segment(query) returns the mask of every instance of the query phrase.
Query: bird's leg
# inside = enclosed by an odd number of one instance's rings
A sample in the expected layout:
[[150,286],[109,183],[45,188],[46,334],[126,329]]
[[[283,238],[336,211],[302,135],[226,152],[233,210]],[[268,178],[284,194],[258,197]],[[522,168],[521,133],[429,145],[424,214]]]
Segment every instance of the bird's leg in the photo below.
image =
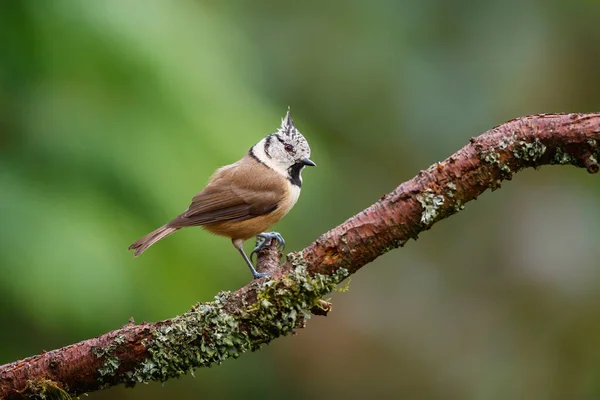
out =
[[258,255],[259,252],[266,246],[270,244],[273,239],[277,241],[277,247],[282,251],[285,247],[285,241],[280,233],[276,232],[264,232],[257,235],[257,245],[252,251],[250,255],[251,260],[254,254]]
[[246,255],[242,248],[238,249],[238,250],[244,259],[248,266],[255,280],[270,275],[266,272],[257,272],[255,268],[250,260]]
[[266,272],[257,272],[250,259],[248,258],[243,249],[243,241],[238,239],[236,240],[232,240],[232,242],[235,248],[239,251],[249,268],[255,280],[270,275]]

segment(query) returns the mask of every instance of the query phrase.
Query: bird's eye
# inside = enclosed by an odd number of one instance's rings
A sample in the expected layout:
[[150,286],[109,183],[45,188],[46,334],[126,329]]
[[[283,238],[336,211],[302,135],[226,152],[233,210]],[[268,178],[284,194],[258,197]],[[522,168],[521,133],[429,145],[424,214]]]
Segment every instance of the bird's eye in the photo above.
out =
[[285,143],[284,148],[287,152],[292,152],[294,150],[294,146],[290,144],[286,144]]

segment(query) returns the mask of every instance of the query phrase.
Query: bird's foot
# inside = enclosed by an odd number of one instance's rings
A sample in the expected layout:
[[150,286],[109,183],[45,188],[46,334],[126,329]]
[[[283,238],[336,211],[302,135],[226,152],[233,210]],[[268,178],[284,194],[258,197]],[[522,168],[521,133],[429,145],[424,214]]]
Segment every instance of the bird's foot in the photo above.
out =
[[277,232],[264,232],[257,235],[257,244],[255,248],[251,252],[250,256],[251,260],[255,253],[258,257],[258,253],[266,246],[271,244],[271,240],[276,240],[278,249],[283,250],[285,247],[285,241],[282,236],[282,235]]
[[252,274],[255,280],[256,279],[257,279],[269,276],[269,273],[267,272],[258,272],[254,269],[255,270],[251,270]]

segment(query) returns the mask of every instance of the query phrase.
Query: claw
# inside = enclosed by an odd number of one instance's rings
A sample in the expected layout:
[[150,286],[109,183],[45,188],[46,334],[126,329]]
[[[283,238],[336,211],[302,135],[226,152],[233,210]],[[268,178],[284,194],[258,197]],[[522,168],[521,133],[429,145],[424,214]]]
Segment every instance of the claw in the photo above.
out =
[[257,245],[250,254],[251,261],[254,254],[258,255],[259,252],[274,239],[277,241],[277,246],[279,250],[283,250],[285,247],[285,241],[282,236],[282,235],[277,232],[264,232],[257,235]]

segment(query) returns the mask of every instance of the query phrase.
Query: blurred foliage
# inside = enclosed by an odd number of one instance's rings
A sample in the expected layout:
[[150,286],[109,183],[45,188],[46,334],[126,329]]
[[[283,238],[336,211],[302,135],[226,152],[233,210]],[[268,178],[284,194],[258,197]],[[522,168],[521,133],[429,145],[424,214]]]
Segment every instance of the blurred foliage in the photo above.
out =
[[[297,250],[421,170],[453,153],[471,137],[514,117],[541,112],[586,112],[600,109],[600,2],[595,0],[553,1],[390,0],[321,2],[148,0],[51,1],[5,1],[0,4],[0,322],[1,364],[97,335],[125,324],[131,315],[138,321],[163,319],[181,313],[196,301],[209,300],[218,290],[234,290],[251,278],[229,241],[195,229],[181,231],[135,260],[126,249],[131,242],[181,212],[216,167],[235,161],[263,136],[274,131],[289,104],[297,124],[311,144],[318,167],[305,172],[303,195],[293,211],[276,227],[286,238],[289,250]],[[388,254],[357,274],[348,293],[334,296],[335,309],[327,319],[313,319],[306,329],[263,350],[179,381],[93,393],[90,398],[362,398],[559,399],[600,397],[600,296],[598,179],[574,168],[555,167],[521,173],[501,190],[482,198],[403,249]]]

